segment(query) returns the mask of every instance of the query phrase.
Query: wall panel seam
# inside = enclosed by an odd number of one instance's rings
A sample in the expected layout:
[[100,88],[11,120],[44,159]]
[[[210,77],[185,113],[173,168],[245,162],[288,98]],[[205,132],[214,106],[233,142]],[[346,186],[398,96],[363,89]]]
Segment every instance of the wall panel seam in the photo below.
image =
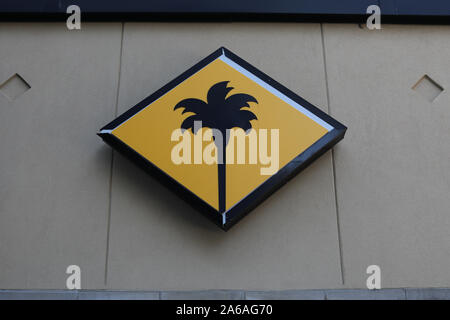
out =
[[[111,150],[110,174],[109,181],[109,202],[108,207],[107,230],[106,249],[105,258],[105,262],[104,283],[105,287],[107,285],[108,273],[109,249],[111,219],[112,203],[112,192],[113,176],[114,156],[114,152],[115,151]],[[118,111],[119,96],[121,79],[122,59],[123,53],[124,25],[122,22],[121,27],[121,31],[120,48],[118,70],[118,76],[116,94],[114,113],[114,117],[117,117]]]
[[[331,149],[332,174],[333,178],[333,185],[336,215],[336,219],[338,238],[339,256],[340,260],[341,278],[342,285],[346,284],[345,283],[344,270],[342,241],[341,233],[340,220],[338,200],[337,193],[336,172],[335,161],[334,149]],[[327,66],[326,52],[324,31],[323,26],[323,22],[320,25],[322,47],[323,63],[324,69],[325,85],[326,93],[327,111],[331,116],[330,101],[330,95],[328,79]]]

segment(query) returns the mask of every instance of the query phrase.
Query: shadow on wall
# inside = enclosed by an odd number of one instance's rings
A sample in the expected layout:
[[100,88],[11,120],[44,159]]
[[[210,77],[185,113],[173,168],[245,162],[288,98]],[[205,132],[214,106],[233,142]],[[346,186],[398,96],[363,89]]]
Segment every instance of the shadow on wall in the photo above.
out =
[[[140,203],[148,208],[148,214],[160,215],[160,219],[165,220],[175,226],[180,227],[184,225],[190,225],[202,229],[201,232],[211,232],[219,234],[225,233],[219,229],[183,200],[162,184],[159,181],[136,166],[129,160],[114,150],[113,171],[112,183],[114,189],[114,184],[120,183],[123,187],[127,189],[132,201]],[[189,238],[194,239],[190,233]],[[178,231],[183,232],[183,227]],[[109,149],[105,145],[104,149]]]
[[[175,229],[177,233],[186,234],[183,238],[189,241],[194,241],[196,246],[209,247],[216,249],[218,245],[224,245],[240,233],[249,231],[249,224],[260,214],[267,215],[261,219],[273,219],[273,212],[270,208],[272,201],[284,201],[284,195],[289,196],[291,192],[285,193],[289,188],[296,188],[296,183],[306,183],[310,179],[314,179],[308,175],[324,169],[323,167],[328,165],[331,155],[331,150],[319,159],[300,174],[296,176],[280,189],[276,191],[276,194],[270,197],[253,210],[253,214],[245,217],[241,222],[226,232],[220,229],[195,209],[152,176],[146,173],[125,157],[114,150],[112,185],[112,196],[120,198],[120,193],[126,190],[128,202],[132,203],[134,207],[139,208],[137,212],[144,212],[148,217],[154,216],[146,221],[150,224],[154,223],[155,217],[165,226]],[[127,210],[132,205],[122,204],[118,209],[114,202],[119,200],[112,199],[112,217],[115,210]],[[109,153],[109,160],[111,151],[108,146],[102,146],[102,152]],[[105,165],[109,165],[108,161],[103,161]],[[302,208],[297,208],[300,215]],[[277,224],[281,219],[276,219]]]

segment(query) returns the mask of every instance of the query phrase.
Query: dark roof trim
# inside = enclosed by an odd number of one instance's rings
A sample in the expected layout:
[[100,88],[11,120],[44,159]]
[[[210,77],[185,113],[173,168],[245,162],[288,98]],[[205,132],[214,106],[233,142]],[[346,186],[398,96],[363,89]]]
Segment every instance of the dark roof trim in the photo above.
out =
[[450,24],[450,1],[444,0],[336,0],[232,0],[222,1],[200,0],[169,0],[165,1],[151,0],[1,0],[0,4],[0,20],[7,21],[63,21],[67,18],[66,7],[75,4],[81,7],[82,21],[252,21],[285,22],[337,22],[364,23],[369,15],[366,13],[367,7],[374,4],[381,7],[382,23],[415,23],[438,24]]

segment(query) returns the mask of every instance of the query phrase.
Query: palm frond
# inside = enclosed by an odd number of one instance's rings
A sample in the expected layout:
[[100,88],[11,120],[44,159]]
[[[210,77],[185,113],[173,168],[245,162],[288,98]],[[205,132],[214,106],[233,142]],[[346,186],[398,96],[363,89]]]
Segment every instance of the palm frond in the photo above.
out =
[[201,121],[201,118],[197,115],[194,115],[187,117],[182,123],[180,127],[184,132],[184,130],[188,130],[190,129],[192,133],[196,134],[199,128],[195,128],[194,126],[194,122],[197,121]]
[[203,101],[199,99],[191,98],[187,99],[185,99],[176,104],[176,105],[173,110],[176,110],[180,108],[184,108],[182,114],[190,112],[197,114],[200,114],[202,110],[207,104]]
[[239,115],[234,121],[232,125],[232,127],[242,128],[248,134],[248,130],[252,128],[251,120],[257,120],[257,118],[255,114],[250,111],[246,110],[241,110],[240,112],[239,110]]
[[213,85],[208,91],[207,96],[207,101],[209,105],[217,105],[223,103],[227,94],[234,88],[232,87],[227,87],[229,81],[223,81]]
[[191,130],[195,135],[199,128],[194,128],[194,121],[201,121],[201,127],[205,127],[218,129],[222,131],[233,128],[241,128],[247,133],[252,127],[251,120],[257,120],[256,114],[248,110],[241,110],[246,107],[250,107],[249,103],[259,103],[252,95],[242,93],[234,94],[227,98],[227,94],[234,88],[228,86],[229,81],[222,81],[211,86],[207,93],[207,102],[198,99],[192,98],[185,99],[176,104],[174,111],[180,108],[184,109],[182,114],[191,112],[194,115],[189,116],[181,123],[181,130]]
[[237,108],[237,109],[241,109],[245,107],[250,107],[249,102],[259,103],[258,102],[253,96],[247,94],[243,94],[241,93],[239,94],[235,94],[227,98],[225,101],[228,107]]
[[248,134],[249,130],[252,129],[252,125],[250,121],[243,120],[239,119],[233,124],[233,128],[243,129],[246,134]]
[[248,121],[253,120],[257,120],[257,119],[256,115],[252,112],[247,110],[241,110],[239,113],[239,118]]

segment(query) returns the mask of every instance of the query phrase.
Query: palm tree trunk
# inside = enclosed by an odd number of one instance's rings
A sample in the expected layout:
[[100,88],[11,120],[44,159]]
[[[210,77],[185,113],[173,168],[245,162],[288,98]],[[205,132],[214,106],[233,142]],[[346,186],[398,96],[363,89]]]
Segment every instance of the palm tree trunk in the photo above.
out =
[[222,163],[218,165],[218,178],[219,208],[219,212],[221,213],[225,212],[226,206],[226,141],[227,140],[223,139],[224,140],[222,144]]

